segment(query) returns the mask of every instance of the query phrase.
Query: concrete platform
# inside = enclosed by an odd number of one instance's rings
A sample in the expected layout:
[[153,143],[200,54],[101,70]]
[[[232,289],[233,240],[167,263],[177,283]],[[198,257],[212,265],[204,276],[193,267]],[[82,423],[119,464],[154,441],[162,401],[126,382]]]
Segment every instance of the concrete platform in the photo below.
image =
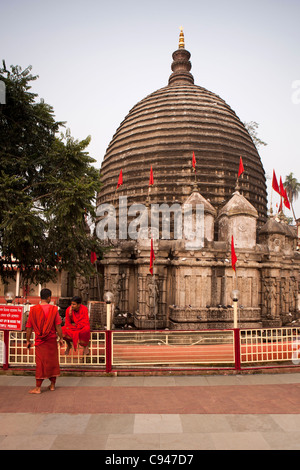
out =
[[174,451],[225,450],[300,450],[300,373],[214,376],[110,377],[58,377],[56,392],[47,391],[47,381],[40,396],[27,393],[36,384],[33,376],[0,375],[0,450],[72,450],[134,451],[145,450],[157,451],[170,450]]

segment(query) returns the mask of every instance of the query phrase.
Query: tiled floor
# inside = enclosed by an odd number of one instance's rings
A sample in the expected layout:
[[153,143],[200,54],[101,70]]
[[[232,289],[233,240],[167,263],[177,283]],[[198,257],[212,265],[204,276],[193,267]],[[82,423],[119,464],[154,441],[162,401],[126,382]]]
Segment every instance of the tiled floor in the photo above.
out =
[[27,393],[34,384],[34,377],[0,375],[0,450],[49,449],[104,450],[108,451],[125,450],[177,451],[190,450],[296,450],[300,449],[300,373],[287,374],[270,374],[229,376],[113,377],[59,377],[56,392],[46,391],[46,387],[41,395],[34,396]]

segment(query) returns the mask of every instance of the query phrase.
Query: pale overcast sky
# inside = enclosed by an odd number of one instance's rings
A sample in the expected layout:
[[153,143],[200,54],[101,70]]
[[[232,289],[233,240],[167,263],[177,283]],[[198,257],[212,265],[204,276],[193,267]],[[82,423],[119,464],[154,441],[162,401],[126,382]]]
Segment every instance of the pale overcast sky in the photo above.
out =
[[[108,144],[120,123],[135,104],[152,92],[167,85],[171,71],[172,53],[177,49],[180,25],[184,28],[186,50],[190,50],[195,83],[217,94],[227,102],[243,122],[256,121],[259,125],[258,136],[269,145],[258,148],[267,176],[271,177],[273,169],[284,178],[291,172],[300,180],[300,4],[300,0],[184,0],[154,0],[150,1],[136,0],[26,0],[0,0],[0,59],[5,59],[7,65],[33,66],[32,73],[40,76],[33,84],[33,91],[53,106],[57,120],[66,121],[72,135],[79,140],[91,135],[92,141],[88,149],[99,169]],[[300,218],[300,199],[295,205],[296,216]]]

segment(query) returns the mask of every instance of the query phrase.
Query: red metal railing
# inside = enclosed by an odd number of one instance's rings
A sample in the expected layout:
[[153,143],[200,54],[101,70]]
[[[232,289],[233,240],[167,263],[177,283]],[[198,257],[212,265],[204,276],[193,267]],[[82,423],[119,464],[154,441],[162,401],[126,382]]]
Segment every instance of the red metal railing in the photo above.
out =
[[[239,371],[245,369],[271,367],[297,367],[300,363],[300,328],[293,328],[208,330],[186,331],[158,330],[154,331],[144,330],[127,330],[95,331],[91,333],[90,356],[84,356],[82,348],[66,357],[64,347],[60,351],[60,365],[63,370],[97,370],[108,373],[115,371],[133,371],[174,370],[179,371],[214,370],[229,369]],[[0,344],[1,348],[0,361],[4,370],[16,368],[27,370],[35,367],[35,355],[34,348],[26,349],[26,332],[0,331]]]

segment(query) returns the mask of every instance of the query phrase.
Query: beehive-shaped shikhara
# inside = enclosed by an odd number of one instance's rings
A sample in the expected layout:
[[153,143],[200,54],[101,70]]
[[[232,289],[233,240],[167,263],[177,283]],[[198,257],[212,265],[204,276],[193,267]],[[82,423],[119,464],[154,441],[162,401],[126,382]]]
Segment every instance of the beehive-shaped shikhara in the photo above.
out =
[[[242,158],[245,171],[239,179],[239,190],[259,212],[258,224],[260,225],[266,220],[267,210],[267,200],[265,174],[259,154],[245,126],[226,102],[215,94],[195,84],[191,71],[190,53],[184,47],[183,33],[181,30],[178,50],[173,53],[172,73],[167,86],[154,92],[135,105],[120,125],[107,149],[101,169],[103,187],[98,199],[98,204],[107,203],[117,203],[119,195],[128,196],[128,204],[137,203],[180,203],[184,202],[191,192],[196,177],[200,193],[217,209],[230,198],[236,186],[240,157]],[[153,169],[154,183],[149,192],[149,179],[151,165]],[[123,185],[116,191],[119,174],[122,168]],[[193,170],[192,161],[193,151],[196,159],[196,176]]]

